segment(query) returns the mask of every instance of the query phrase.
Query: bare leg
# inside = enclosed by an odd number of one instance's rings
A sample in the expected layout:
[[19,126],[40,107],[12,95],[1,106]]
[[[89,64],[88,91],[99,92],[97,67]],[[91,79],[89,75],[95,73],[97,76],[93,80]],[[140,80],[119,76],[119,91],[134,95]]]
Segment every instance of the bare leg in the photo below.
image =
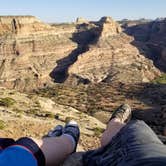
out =
[[60,165],[68,156],[68,155],[72,153],[74,149],[73,145],[72,140],[67,137],[68,136],[63,135],[59,137],[55,137],[45,138],[42,140],[40,140],[32,139],[36,142],[43,152],[45,156],[46,160],[46,165],[49,166],[53,166]]
[[102,136],[101,141],[101,146],[103,146],[107,145],[116,134],[127,124],[123,122],[122,123],[120,119],[116,118],[112,119],[108,124],[107,127]]

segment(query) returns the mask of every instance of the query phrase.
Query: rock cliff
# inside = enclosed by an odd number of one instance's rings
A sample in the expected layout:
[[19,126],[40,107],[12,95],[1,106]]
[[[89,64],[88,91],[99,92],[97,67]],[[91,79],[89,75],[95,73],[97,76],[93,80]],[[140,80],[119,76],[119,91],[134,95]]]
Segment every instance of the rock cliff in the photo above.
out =
[[57,32],[57,28],[43,23],[34,17],[30,16],[11,16],[7,17],[3,16],[4,17],[0,17],[0,81],[1,85],[12,88],[23,89],[30,89],[47,84],[51,80],[49,74],[56,65],[56,61],[68,55],[71,51],[78,46],[73,42],[70,39],[76,28],[70,29],[63,29],[63,27],[59,27]]
[[[63,83],[63,82],[75,84],[84,83],[84,84],[92,82],[94,83],[105,82],[122,82],[126,83],[135,82],[147,82],[153,80],[155,77],[160,75],[159,70],[155,68],[151,60],[150,60],[133,45],[134,38],[122,32],[121,26],[110,17],[103,17],[97,22],[89,22],[83,19],[77,19],[76,24],[68,24],[54,25],[52,26],[44,23],[32,16],[0,16],[0,85],[21,90],[27,90],[45,86],[53,81],[59,83]],[[162,53],[163,60],[165,56],[165,51],[163,48]]]
[[153,60],[155,65],[161,70],[164,71],[166,71],[166,50],[165,52],[166,44],[166,37],[165,39],[166,33],[166,19],[157,19],[157,20],[149,22],[143,24],[139,24],[134,26],[126,27],[125,29],[127,34],[132,36],[136,39],[135,40],[133,43],[135,46],[149,58]]
[[120,25],[110,18],[104,17],[97,23],[99,30],[98,39],[94,43],[89,46],[89,50],[79,56],[77,61],[69,68],[69,76],[71,76],[71,80],[75,78],[75,83],[80,82],[83,80],[87,80],[83,82],[91,82],[95,83],[104,82],[122,82],[126,83],[137,82],[148,82],[152,80],[160,74],[159,70],[155,68],[151,60],[147,59],[144,55],[142,55],[136,47],[131,44],[134,40],[134,38],[129,36],[122,32]]

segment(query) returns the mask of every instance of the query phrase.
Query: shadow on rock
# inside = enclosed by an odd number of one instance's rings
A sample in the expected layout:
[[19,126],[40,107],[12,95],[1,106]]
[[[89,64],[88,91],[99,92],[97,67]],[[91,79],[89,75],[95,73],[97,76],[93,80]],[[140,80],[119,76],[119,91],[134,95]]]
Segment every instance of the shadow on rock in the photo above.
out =
[[95,43],[98,39],[99,35],[98,30],[96,27],[91,28],[90,26],[89,28],[89,24],[80,24],[82,25],[77,25],[77,32],[73,34],[73,35],[71,39],[73,42],[77,43],[78,47],[74,50],[67,56],[66,57],[61,59],[56,62],[57,64],[57,65],[50,74],[50,77],[55,81],[53,82],[60,83],[64,83],[65,81],[68,77],[68,70],[70,66],[76,62],[79,55],[89,50],[89,44]]
[[164,132],[166,125],[166,84],[160,84],[149,83],[145,84],[135,85],[128,91],[126,91],[126,98],[131,99],[135,98],[136,99],[140,101],[145,105],[143,106],[139,105],[135,106],[133,113],[133,118],[143,120],[152,127],[157,134],[161,135],[165,135]]
[[128,26],[127,23],[124,27],[124,33],[126,33],[126,34],[134,37],[134,41],[130,44],[132,44],[139,49],[140,53],[141,54],[145,56],[147,58],[151,59],[156,67],[160,70],[164,72],[166,72],[166,29],[166,18],[165,20],[157,21],[153,21],[145,23],[141,23],[133,26]]

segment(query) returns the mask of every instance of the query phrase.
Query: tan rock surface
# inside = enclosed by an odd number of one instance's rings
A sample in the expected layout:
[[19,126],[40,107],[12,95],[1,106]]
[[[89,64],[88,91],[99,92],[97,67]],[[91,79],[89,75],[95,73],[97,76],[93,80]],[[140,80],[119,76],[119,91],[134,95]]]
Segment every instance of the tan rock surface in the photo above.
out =
[[88,51],[84,53],[79,56],[77,62],[72,65],[69,69],[69,74],[71,77],[83,78],[81,79],[89,80],[89,82],[98,83],[102,81],[111,82],[122,82],[126,83],[137,82],[148,82],[154,79],[155,77],[160,75],[160,72],[154,66],[151,60],[148,59],[141,55],[138,49],[130,43],[135,39],[121,32],[120,26],[110,18],[103,18],[100,22],[101,27],[101,32],[96,43],[95,43],[90,46]]
[[[53,83],[52,81],[63,83],[63,82],[75,84],[82,83],[91,83],[89,82],[98,83],[103,81],[106,82],[123,82],[127,83],[134,82],[148,82],[154,79],[155,77],[160,75],[160,72],[154,66],[151,60],[147,59],[140,52],[132,43],[134,38],[129,36],[122,32],[121,26],[110,17],[103,17],[99,22],[91,22],[84,24],[64,24],[51,26],[42,22],[33,16],[1,16],[0,19],[0,85],[10,88],[15,88],[21,90],[29,90],[34,89],[37,87],[42,87]],[[165,54],[164,50],[162,56],[165,57]]]
[[89,21],[84,18],[80,17],[79,16],[76,20],[76,24],[78,24],[89,23]]
[[49,83],[51,79],[49,75],[52,71],[56,65],[56,61],[68,55],[71,51],[77,47],[77,44],[76,44],[70,40],[74,31],[74,29],[65,30],[61,27],[57,28],[43,23],[34,17],[30,16],[25,16],[7,17],[3,16],[5,17],[0,17],[0,70],[0,79],[1,85],[12,88],[22,89],[32,89],[39,86]]
[[122,32],[122,30],[119,24],[116,22],[110,17],[102,17],[99,22],[99,25],[100,23],[102,29],[101,36],[102,37],[107,37],[109,36],[116,35]]

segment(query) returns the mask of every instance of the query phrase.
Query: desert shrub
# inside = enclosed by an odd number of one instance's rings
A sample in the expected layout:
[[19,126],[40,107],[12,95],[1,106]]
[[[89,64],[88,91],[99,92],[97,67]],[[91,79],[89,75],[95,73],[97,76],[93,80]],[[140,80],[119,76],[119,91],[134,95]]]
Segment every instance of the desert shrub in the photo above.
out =
[[166,74],[162,74],[159,78],[158,76],[154,81],[153,79],[153,83],[160,84],[166,84]]
[[70,122],[72,118],[70,117],[66,117],[65,120],[66,123]]
[[16,113],[20,114],[24,113],[22,112],[24,111],[17,108],[13,108],[12,111]]
[[16,93],[14,92],[9,92],[9,95],[14,95]]
[[96,136],[100,136],[104,131],[105,130],[99,127],[95,127],[94,130],[95,137]]
[[87,112],[90,116],[94,116],[95,113],[99,111],[98,109],[94,108],[89,108],[87,111]]
[[36,116],[40,113],[40,109],[37,109],[33,108],[35,109],[30,109],[25,111],[26,113],[32,115],[36,115]]
[[8,97],[4,98],[0,98],[0,106],[10,107],[11,106],[15,103],[17,102],[13,99]]
[[35,107],[40,108],[41,108],[41,106],[39,102],[40,101],[36,101],[34,102],[35,106]]
[[32,80],[29,78],[25,78],[25,82],[27,86],[30,82]]
[[45,118],[46,117],[54,119],[55,117],[55,115],[51,112],[46,112],[45,114]]
[[39,109],[32,108],[34,109],[30,109],[24,112],[28,113],[26,114],[33,115],[39,117],[46,118],[50,118],[54,119],[55,117],[55,115],[51,112],[46,111],[42,111]]
[[67,27],[65,28],[73,27],[76,25],[73,23],[62,23],[56,24],[58,23],[54,23],[52,24],[51,25],[51,26],[58,27],[65,27],[63,28]]
[[16,114],[17,119],[18,118],[22,118],[22,114],[18,113],[20,114]]
[[33,97],[34,95],[29,93],[27,96],[29,99],[33,99]]
[[2,120],[0,120],[0,130],[3,130],[5,127],[6,126],[4,121]]
[[58,114],[57,112],[54,117],[55,117],[55,119],[59,120],[60,116],[59,112]]

